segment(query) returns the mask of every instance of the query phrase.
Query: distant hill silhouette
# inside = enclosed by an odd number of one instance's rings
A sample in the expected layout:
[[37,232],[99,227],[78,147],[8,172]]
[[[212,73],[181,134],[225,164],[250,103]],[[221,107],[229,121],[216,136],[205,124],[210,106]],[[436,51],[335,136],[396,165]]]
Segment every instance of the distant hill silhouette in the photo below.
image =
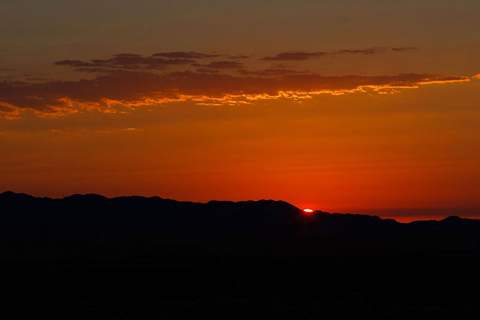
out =
[[480,221],[450,217],[440,221],[419,221],[406,224],[373,216],[349,214],[333,214],[317,211],[309,215],[287,202],[268,200],[235,202],[221,201],[211,201],[207,203],[182,202],[156,197],[147,198],[138,196],[109,198],[94,194],[74,195],[61,199],[39,198],[24,194],[5,192],[0,195],[0,248],[3,259],[21,258],[78,257],[145,257],[159,255],[217,255],[256,254],[276,256],[289,255],[320,255],[350,252],[361,254],[372,252],[434,250],[432,251],[476,252],[480,250]]

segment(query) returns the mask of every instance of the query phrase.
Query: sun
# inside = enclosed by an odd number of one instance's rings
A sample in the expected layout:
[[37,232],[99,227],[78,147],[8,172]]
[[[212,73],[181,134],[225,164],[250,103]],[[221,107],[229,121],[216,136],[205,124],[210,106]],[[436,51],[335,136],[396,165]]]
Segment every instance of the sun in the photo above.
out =
[[306,208],[308,209],[303,209],[303,212],[307,214],[310,214],[314,212],[314,210],[310,209]]

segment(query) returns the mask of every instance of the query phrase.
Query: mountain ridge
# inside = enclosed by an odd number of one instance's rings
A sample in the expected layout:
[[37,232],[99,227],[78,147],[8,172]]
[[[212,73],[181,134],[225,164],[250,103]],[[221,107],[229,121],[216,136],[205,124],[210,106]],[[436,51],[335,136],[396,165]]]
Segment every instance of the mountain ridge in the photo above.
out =
[[441,220],[432,220],[403,223],[370,215],[329,213],[320,211],[307,214],[300,209],[284,201],[268,200],[234,202],[230,201],[184,202],[156,197],[142,197],[138,196],[109,198],[94,194],[74,195],[58,199],[42,198],[10,192],[0,193],[0,259],[51,257],[81,257],[87,259],[94,257],[133,257],[175,255],[259,255],[263,256],[296,255],[316,256],[320,255],[357,254],[434,251],[457,252],[469,252],[480,255],[480,220],[451,217]]
[[[9,190],[0,193],[0,202],[6,198],[19,200],[20,199],[31,199],[29,200],[37,199],[55,201],[73,201],[86,200],[109,201],[130,200],[134,199],[144,201],[151,200],[172,202],[177,203],[203,205],[232,205],[274,203],[292,207],[299,211],[303,210],[285,201],[281,200],[266,199],[254,200],[228,201],[230,200],[210,200],[207,202],[181,201],[168,198],[164,198],[157,196],[140,196],[136,195],[128,196],[107,197],[102,195],[93,193],[79,194],[74,194],[60,198],[42,197],[38,197],[23,193],[17,193]],[[426,222],[438,222],[446,220],[452,221],[455,220],[471,220],[475,221],[480,219],[465,218],[454,215],[448,216],[442,219],[426,219],[416,220],[409,222],[401,222],[391,218],[383,218],[376,215],[352,213],[346,213],[328,212],[320,210],[314,210],[313,215],[320,215],[324,214],[329,215],[336,215],[353,217],[358,216],[370,217],[375,219],[378,218],[385,221],[394,221],[400,224],[412,224]]]

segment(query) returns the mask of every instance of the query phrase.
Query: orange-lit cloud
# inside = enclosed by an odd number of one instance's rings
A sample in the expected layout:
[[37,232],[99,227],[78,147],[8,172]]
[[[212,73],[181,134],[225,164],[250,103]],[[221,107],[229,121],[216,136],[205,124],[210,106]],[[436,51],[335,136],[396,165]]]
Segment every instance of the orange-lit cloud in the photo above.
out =
[[445,83],[469,81],[469,77],[457,76],[443,76],[424,74],[408,74],[373,76],[325,76],[313,74],[288,75],[271,77],[263,76],[235,76],[224,74],[211,74],[192,72],[174,72],[162,75],[146,72],[137,72],[117,71],[88,80],[72,81],[52,81],[44,83],[0,82],[0,91],[2,111],[8,113],[18,109],[32,109],[42,113],[65,113],[72,112],[79,106],[98,109],[105,112],[111,112],[112,103],[117,106],[122,105],[128,107],[184,100],[203,101],[232,102],[232,97],[243,97],[245,101],[261,99],[288,98],[308,98],[312,95],[321,93],[340,94],[371,89],[378,92],[418,87],[423,84]]
[[[96,74],[94,78],[75,81],[48,80],[39,82],[24,82],[7,79],[0,81],[0,113],[10,118],[18,118],[22,110],[32,110],[39,115],[63,115],[83,111],[96,110],[107,113],[145,105],[156,105],[169,102],[190,100],[202,104],[243,104],[262,99],[307,99],[319,94],[331,94],[335,95],[369,90],[381,94],[398,92],[404,89],[416,88],[420,85],[469,81],[469,77],[452,75],[416,74],[372,75],[345,75],[327,76],[289,68],[281,68],[274,65],[264,69],[251,70],[248,63],[222,60],[215,60],[219,55],[211,55],[195,52],[169,52],[153,54],[147,57],[135,54],[116,54],[111,59],[86,61],[74,60],[57,61],[56,65],[67,66],[76,71],[88,71]],[[414,48],[387,48],[379,47],[361,50],[338,50],[337,54],[353,53],[372,54],[387,50],[410,50]],[[307,53],[296,52],[288,54],[277,54],[278,59],[307,59],[323,52]],[[194,59],[215,59],[201,64]]]
[[0,101],[0,117],[3,117],[7,119],[18,119],[20,115],[20,111],[19,108],[17,108],[8,104],[2,104]]

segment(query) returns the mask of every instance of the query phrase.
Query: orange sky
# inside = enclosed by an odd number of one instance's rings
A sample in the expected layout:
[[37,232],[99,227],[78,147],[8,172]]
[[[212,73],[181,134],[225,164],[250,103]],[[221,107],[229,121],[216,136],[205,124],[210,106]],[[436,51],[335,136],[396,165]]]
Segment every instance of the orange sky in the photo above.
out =
[[[464,1],[453,12],[445,1],[439,1],[431,22],[412,19],[414,25],[429,28],[431,37],[422,30],[400,29],[402,18],[412,14],[412,7],[395,8],[372,1],[363,2],[379,11],[371,19],[383,19],[380,14],[391,14],[390,22],[385,21],[384,34],[372,27],[366,18],[372,14],[353,6],[350,13],[333,4],[322,7],[302,1],[296,6],[288,1],[280,1],[277,7],[246,2],[245,7],[217,7],[210,0],[187,17],[178,15],[174,4],[169,9],[175,23],[194,21],[220,11],[236,19],[239,10],[253,19],[264,19],[258,34],[272,35],[271,43],[240,49],[240,44],[253,44],[258,35],[246,32],[235,43],[228,41],[218,46],[224,34],[202,33],[203,45],[185,35],[184,44],[169,38],[156,45],[150,32],[143,30],[145,42],[141,45],[124,32],[123,45],[92,46],[91,39],[66,40],[82,23],[73,19],[64,32],[53,33],[51,42],[38,42],[16,27],[10,15],[5,23],[12,23],[11,34],[0,41],[11,51],[0,55],[0,189],[53,197],[67,196],[73,193],[98,193],[108,196],[133,195],[157,196],[190,201],[268,199],[284,200],[302,208],[309,207],[323,211],[372,213],[405,221],[415,218],[441,217],[451,213],[467,216],[480,216],[480,107],[480,31],[472,16],[480,9],[476,2]],[[285,28],[284,43],[279,42],[267,22],[271,19],[300,19],[302,13],[306,24],[291,27],[305,32],[297,37]],[[371,32],[357,41],[339,27],[348,25],[342,14],[357,22],[358,29]],[[328,10],[339,20],[317,22],[308,12]],[[140,33],[140,26],[107,16],[118,30],[128,27]],[[454,14],[463,21],[441,36],[441,21],[455,21]],[[8,11],[29,27],[28,17],[11,3]],[[148,20],[152,9],[141,1],[137,10]],[[224,18],[217,20],[217,27],[236,33]],[[37,25],[39,38],[53,26],[44,22]],[[330,27],[336,38],[315,31],[315,27]],[[93,18],[86,3],[77,15]],[[106,26],[97,26],[98,33],[106,35],[113,31]],[[307,37],[319,41],[298,43],[298,39]]]

